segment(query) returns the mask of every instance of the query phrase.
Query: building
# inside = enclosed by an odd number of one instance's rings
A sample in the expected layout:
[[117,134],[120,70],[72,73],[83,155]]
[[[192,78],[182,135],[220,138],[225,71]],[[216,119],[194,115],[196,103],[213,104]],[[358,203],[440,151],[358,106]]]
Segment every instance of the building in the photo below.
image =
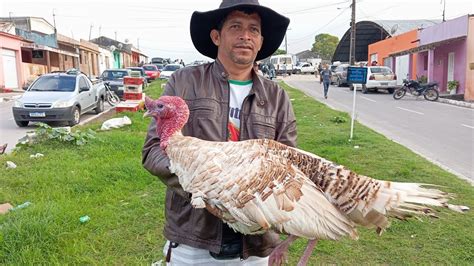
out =
[[72,68],[79,69],[79,52],[80,42],[61,34],[57,34],[58,48],[62,51],[59,55],[59,70],[67,70]]
[[[103,48],[111,51],[113,56],[114,62],[112,68],[122,68],[130,66],[131,61],[131,46],[129,47],[125,44],[121,42],[112,39],[104,36],[99,37],[91,40],[91,42],[96,44]],[[127,50],[127,46],[130,50],[130,51]]]
[[390,54],[391,57],[398,57],[408,55],[416,59],[416,76],[426,76],[428,81],[433,81],[438,82],[440,91],[447,93],[447,83],[450,81],[459,81],[459,86],[456,90],[456,94],[464,94],[464,99],[470,101],[474,101],[474,19],[474,15],[466,15],[433,26],[422,29],[418,32],[418,41],[416,47],[395,53]]
[[83,72],[90,77],[95,77],[99,76],[99,46],[94,43],[81,39],[80,38],[79,49],[79,69]]
[[418,46],[418,30],[416,29],[401,34],[393,36],[375,43],[369,45],[368,52],[369,63],[377,61],[378,65],[382,65],[390,67],[394,71],[397,76],[397,84],[401,85],[404,79],[408,77],[412,79],[416,77],[416,69],[417,57],[409,54],[396,56],[396,57],[391,55],[408,49],[410,49]]
[[0,90],[18,90],[24,86],[23,81],[22,54],[22,46],[31,44],[31,42],[24,39],[18,36],[5,32],[0,31]]
[[102,73],[107,69],[109,69],[113,67],[114,65],[114,56],[111,50],[104,48],[99,46],[99,53],[100,51],[99,58],[99,72]]

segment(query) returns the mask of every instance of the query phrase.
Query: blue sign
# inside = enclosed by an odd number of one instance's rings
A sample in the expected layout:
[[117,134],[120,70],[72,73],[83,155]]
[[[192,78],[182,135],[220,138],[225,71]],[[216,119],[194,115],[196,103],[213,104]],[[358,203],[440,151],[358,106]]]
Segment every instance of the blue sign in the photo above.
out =
[[367,78],[367,68],[365,67],[348,67],[347,72],[347,82],[351,84],[366,84]]

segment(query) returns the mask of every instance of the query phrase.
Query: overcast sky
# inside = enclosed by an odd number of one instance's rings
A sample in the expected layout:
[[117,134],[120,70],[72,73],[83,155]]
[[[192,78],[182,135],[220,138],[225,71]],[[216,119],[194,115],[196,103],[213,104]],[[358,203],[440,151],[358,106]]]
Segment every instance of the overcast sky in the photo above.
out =
[[[115,39],[115,32],[119,41],[132,43],[150,57],[182,58],[186,63],[198,59],[207,59],[196,51],[191,41],[189,31],[189,21],[193,11],[206,11],[217,8],[221,0],[141,0],[113,1],[83,0],[79,1],[53,0],[46,1],[30,0],[0,0],[0,16],[4,17],[13,16],[28,16],[43,17],[53,25],[53,11],[56,15],[55,22],[59,33],[77,39],[89,39],[89,32],[92,24],[91,38],[103,35]],[[349,0],[335,0],[331,1],[313,0],[260,0],[261,4],[269,7],[287,16],[291,20],[287,36],[289,53],[295,53],[310,49],[316,35],[320,33],[328,33],[341,38],[349,26],[350,16]],[[358,0],[356,5],[357,9],[357,21],[365,20],[422,19],[436,20],[442,18],[443,0]],[[474,0],[446,0],[446,18],[450,19],[469,14],[474,14]],[[285,46],[284,40],[281,47],[283,50]]]

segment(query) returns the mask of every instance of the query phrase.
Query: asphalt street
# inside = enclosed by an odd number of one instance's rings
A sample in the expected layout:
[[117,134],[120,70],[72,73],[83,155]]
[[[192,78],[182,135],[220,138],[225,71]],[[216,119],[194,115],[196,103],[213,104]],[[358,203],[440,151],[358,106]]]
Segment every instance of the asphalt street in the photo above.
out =
[[[391,94],[383,92],[364,94],[357,90],[356,99],[356,119],[361,123],[384,135],[388,138],[403,145],[445,169],[474,183],[474,109],[465,108],[447,104],[427,101],[422,97],[405,96],[402,100],[394,100]],[[311,75],[293,75],[284,79],[289,85],[302,91],[306,94],[326,104],[331,108],[352,113],[353,92],[347,87],[339,87],[331,86],[329,90],[328,99],[324,99],[322,85]],[[357,134],[356,127],[353,135]]]

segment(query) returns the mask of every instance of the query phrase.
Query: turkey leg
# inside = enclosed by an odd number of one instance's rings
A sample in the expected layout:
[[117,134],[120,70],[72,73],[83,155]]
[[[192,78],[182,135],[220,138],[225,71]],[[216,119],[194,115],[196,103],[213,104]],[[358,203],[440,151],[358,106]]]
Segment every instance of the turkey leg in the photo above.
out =
[[274,249],[270,255],[268,265],[270,266],[277,265],[277,266],[281,265],[286,262],[288,249],[290,244],[295,241],[298,237],[293,235],[289,235],[287,238],[276,247]]
[[318,240],[316,239],[312,239],[314,240],[309,240],[302,257],[301,256],[300,260],[297,265],[299,266],[303,266],[307,265],[309,259],[316,245]]

